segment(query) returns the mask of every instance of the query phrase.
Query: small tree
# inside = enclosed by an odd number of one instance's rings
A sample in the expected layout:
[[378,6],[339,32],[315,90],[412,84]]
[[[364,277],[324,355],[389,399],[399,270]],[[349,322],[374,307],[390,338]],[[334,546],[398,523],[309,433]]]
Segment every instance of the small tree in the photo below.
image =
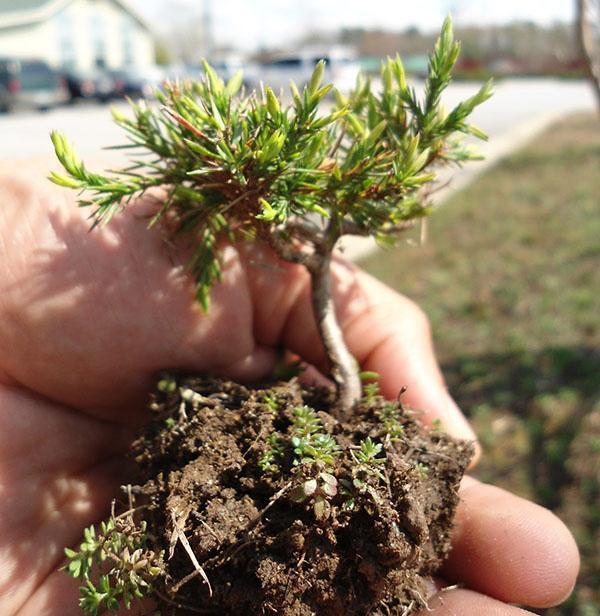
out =
[[460,48],[447,18],[430,60],[423,101],[408,84],[400,57],[382,63],[380,91],[361,75],[348,98],[333,89],[335,104],[321,112],[332,85],[322,85],[325,63],[319,63],[302,93],[291,83],[292,104],[284,109],[280,98],[267,86],[259,93],[241,94],[242,77],[239,73],[226,85],[207,64],[204,81],[170,84],[155,94],[159,105],[133,104],[133,119],[113,111],[114,120],[129,134],[126,148],[141,149],[152,156],[108,176],[89,172],[62,135],[52,133],[56,153],[68,175],[51,173],[51,181],[83,192],[79,205],[93,207],[94,225],[107,222],[131,200],[153,187],[167,187],[164,204],[149,223],[151,227],[167,214],[176,222],[176,232],[194,238],[194,252],[188,266],[196,282],[197,298],[207,311],[211,286],[222,276],[219,249],[222,240],[250,239],[267,243],[281,259],[306,266],[312,281],[312,301],[317,326],[331,365],[331,375],[338,389],[339,416],[348,416],[361,393],[357,364],[345,344],[335,313],[331,291],[330,270],[333,249],[343,235],[374,236],[382,245],[392,244],[398,233],[431,210],[423,195],[423,187],[435,180],[434,166],[447,163],[460,163],[477,157],[463,142],[464,133],[485,139],[485,134],[466,122],[473,109],[491,96],[491,82],[447,113],[441,103],[441,95],[449,83]]

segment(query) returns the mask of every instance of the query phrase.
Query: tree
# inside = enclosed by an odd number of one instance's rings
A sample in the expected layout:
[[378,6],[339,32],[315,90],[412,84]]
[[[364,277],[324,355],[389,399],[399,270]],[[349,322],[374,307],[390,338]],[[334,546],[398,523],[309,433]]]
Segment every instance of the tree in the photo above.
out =
[[226,85],[207,64],[203,82],[171,84],[155,94],[160,107],[141,102],[133,106],[133,119],[113,111],[114,120],[127,131],[130,143],[122,147],[140,149],[150,156],[108,176],[88,171],[64,137],[57,133],[51,134],[56,153],[67,174],[51,173],[53,182],[82,191],[80,205],[93,207],[94,225],[107,222],[131,200],[153,187],[167,187],[167,197],[149,225],[168,215],[176,223],[177,233],[193,238],[195,251],[188,266],[197,284],[197,298],[207,311],[210,288],[221,276],[219,248],[222,242],[248,239],[267,243],[282,259],[305,266],[311,277],[314,314],[338,391],[339,416],[347,416],[362,393],[357,365],[345,343],[336,318],[331,292],[330,265],[334,247],[343,235],[372,236],[387,246],[417,218],[427,215],[432,208],[422,196],[422,188],[435,180],[435,165],[462,162],[478,157],[462,143],[460,135],[470,133],[482,139],[486,135],[466,121],[473,109],[491,96],[492,88],[488,81],[476,94],[446,113],[440,100],[460,51],[448,17],[431,56],[423,101],[407,83],[401,58],[387,59],[381,69],[382,88],[379,93],[361,76],[348,98],[336,91],[333,110],[319,112],[333,86],[321,84],[326,66],[320,62],[302,92],[291,83],[293,104],[286,108],[268,86],[259,93],[241,94],[242,77],[239,73]]
[[587,72],[596,96],[598,106],[600,111],[600,47],[599,43],[600,31],[600,2],[597,0],[576,0],[576,29],[581,55],[585,62]]

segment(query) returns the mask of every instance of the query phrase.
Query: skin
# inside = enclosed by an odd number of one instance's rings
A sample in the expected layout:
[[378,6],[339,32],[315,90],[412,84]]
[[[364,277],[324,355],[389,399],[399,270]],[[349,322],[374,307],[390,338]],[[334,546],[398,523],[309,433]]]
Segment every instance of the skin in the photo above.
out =
[[[303,269],[281,263],[260,247],[239,246],[226,249],[224,281],[214,289],[211,311],[205,316],[194,302],[192,286],[182,267],[186,250],[169,247],[162,230],[147,231],[140,219],[156,206],[155,198],[132,205],[109,226],[89,233],[85,213],[74,206],[75,194],[32,179],[11,168],[9,177],[0,178],[0,529],[0,614],[41,616],[77,614],[77,583],[56,569],[62,564],[62,547],[79,543],[83,526],[100,521],[128,470],[122,456],[134,430],[144,418],[144,398],[157,370],[170,367],[212,372],[243,380],[264,376],[272,367],[277,347],[284,346],[324,373],[327,369],[311,312],[308,279]],[[433,614],[486,614],[508,616],[524,613],[509,603],[546,607],[563,601],[572,589],[579,565],[577,549],[567,529],[550,512],[499,489],[465,479],[452,552],[444,571],[443,585],[458,583],[468,588],[441,593],[432,603]],[[334,264],[335,299],[347,344],[364,369],[379,372],[384,395],[395,397],[402,386],[408,386],[404,401],[427,411],[427,419],[440,418],[448,432],[471,439],[473,433],[446,391],[436,362],[426,318],[417,306],[342,260]]]

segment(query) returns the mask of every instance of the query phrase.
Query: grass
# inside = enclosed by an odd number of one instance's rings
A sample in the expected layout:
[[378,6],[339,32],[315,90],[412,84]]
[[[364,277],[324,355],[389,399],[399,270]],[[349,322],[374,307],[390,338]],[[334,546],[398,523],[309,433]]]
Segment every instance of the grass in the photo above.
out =
[[479,476],[553,509],[575,533],[583,556],[582,572],[572,599],[562,606],[545,612],[550,615],[596,616],[600,614],[600,323],[600,214],[598,210],[600,190],[600,125],[593,116],[576,116],[556,124],[527,147],[511,156],[443,205],[429,222],[429,240],[424,247],[411,240],[384,255],[375,255],[363,263],[366,269],[388,284],[419,302],[431,318],[438,353],[453,395],[471,419],[481,439],[485,454],[478,471]]

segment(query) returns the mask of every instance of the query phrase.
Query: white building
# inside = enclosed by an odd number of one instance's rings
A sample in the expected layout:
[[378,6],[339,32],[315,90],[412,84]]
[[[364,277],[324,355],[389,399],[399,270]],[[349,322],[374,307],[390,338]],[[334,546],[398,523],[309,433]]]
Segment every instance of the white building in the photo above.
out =
[[96,68],[119,69],[129,67],[144,68],[154,63],[154,44],[151,30],[141,17],[123,0],[0,0],[0,58],[42,59],[57,68],[73,68],[85,70]]

